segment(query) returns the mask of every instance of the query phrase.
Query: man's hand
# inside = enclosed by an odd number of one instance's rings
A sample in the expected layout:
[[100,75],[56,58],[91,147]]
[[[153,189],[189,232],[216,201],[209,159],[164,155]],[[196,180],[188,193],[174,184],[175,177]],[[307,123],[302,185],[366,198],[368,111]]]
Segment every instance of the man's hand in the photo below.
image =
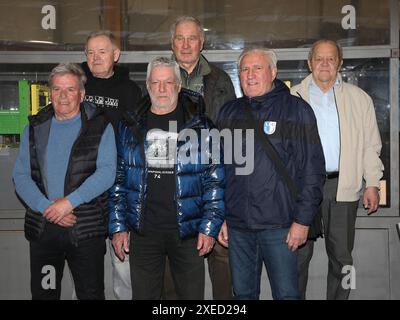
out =
[[199,233],[198,235],[197,250],[199,250],[199,256],[202,256],[209,253],[212,250],[215,243],[215,239],[212,237]]
[[293,222],[290,228],[289,232],[287,236],[286,242],[288,245],[289,250],[293,251],[297,250],[297,248],[306,242],[309,229],[309,226],[306,226]]
[[226,222],[225,220],[221,227],[218,237],[218,242],[223,246],[227,248],[228,248],[228,234]]
[[72,227],[76,224],[77,220],[76,216],[72,213],[68,214],[57,224],[63,227],[68,228]]
[[379,206],[380,197],[379,195],[378,188],[376,187],[367,187],[365,190],[363,198],[363,204],[365,209],[368,209],[368,214],[372,214],[372,213],[376,212]]
[[65,198],[60,198],[55,200],[48,208],[46,208],[43,215],[49,222],[57,224],[67,215],[71,213],[73,209],[71,204],[68,199],[64,197]]
[[116,256],[122,261],[124,261],[125,257],[125,253],[129,253],[129,245],[128,232],[118,232],[113,234],[112,243]]

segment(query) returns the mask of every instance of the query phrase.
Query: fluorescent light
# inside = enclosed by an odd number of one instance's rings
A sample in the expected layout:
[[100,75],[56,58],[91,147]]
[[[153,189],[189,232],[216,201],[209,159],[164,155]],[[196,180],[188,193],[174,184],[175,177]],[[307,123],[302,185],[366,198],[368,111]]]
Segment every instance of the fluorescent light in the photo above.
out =
[[48,41],[34,40],[30,40],[26,42],[32,43],[47,44],[55,44],[54,42]]

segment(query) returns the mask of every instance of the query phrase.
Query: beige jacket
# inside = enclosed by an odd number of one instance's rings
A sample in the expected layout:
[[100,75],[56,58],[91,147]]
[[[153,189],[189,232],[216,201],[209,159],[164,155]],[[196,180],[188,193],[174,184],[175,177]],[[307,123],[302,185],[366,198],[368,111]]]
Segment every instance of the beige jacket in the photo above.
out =
[[[359,200],[363,177],[366,182],[366,187],[374,186],[379,188],[379,182],[383,175],[383,165],[379,157],[382,146],[372,99],[361,89],[353,85],[343,82],[340,75],[338,74],[339,84],[334,86],[334,91],[339,118],[340,144],[339,177],[336,201],[355,201]],[[310,104],[309,88],[312,78],[311,74],[298,85],[291,88],[291,94],[302,97]]]

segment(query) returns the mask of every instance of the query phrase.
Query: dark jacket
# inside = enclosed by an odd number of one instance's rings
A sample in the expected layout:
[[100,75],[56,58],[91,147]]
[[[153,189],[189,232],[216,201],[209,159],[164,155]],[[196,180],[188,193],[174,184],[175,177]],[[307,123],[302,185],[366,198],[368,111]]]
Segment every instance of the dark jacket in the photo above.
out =
[[[104,116],[102,111],[96,109],[94,105],[85,102],[81,104],[81,115],[82,127],[78,136],[73,145],[67,168],[65,180],[64,191],[65,196],[77,189],[85,180],[95,172],[98,149],[102,136],[109,122]],[[54,114],[54,110],[51,104],[35,115],[30,117],[29,136],[29,141],[31,160],[30,159],[32,177],[41,192],[47,197],[47,194],[42,175],[47,143],[49,136],[51,121]],[[74,209],[74,213],[77,217],[77,222],[73,227],[68,229],[70,234],[71,240],[75,244],[79,241],[95,237],[105,237],[107,230],[107,192],[89,202],[80,205]],[[34,241],[39,240],[44,230],[45,224],[48,223],[41,213],[34,212],[28,207],[25,219],[25,236],[30,241]]]
[[263,132],[267,133],[270,140],[296,185],[299,193],[297,200],[293,199],[286,183],[277,171],[274,164],[265,153],[259,138],[255,137],[254,150],[254,171],[249,175],[236,175],[235,170],[238,166],[234,161],[232,165],[225,165],[226,173],[226,186],[225,201],[227,209],[226,219],[229,226],[244,229],[257,230],[271,228],[289,227],[294,221],[304,225],[310,225],[322,200],[322,189],[325,176],[325,168],[324,157],[318,133],[315,117],[311,108],[304,100],[291,95],[286,85],[279,80],[275,80],[273,90],[263,96],[251,98],[243,97],[227,104],[222,108],[217,121],[219,129],[244,129],[249,128],[244,107],[246,101],[250,103],[257,125],[262,126]]
[[137,107],[137,105],[141,98],[141,90],[135,82],[129,79],[129,69],[116,65],[114,67],[114,73],[110,78],[104,79],[94,77],[85,61],[81,65],[87,77],[87,81],[85,85],[85,100],[94,103],[97,107],[105,109],[105,114],[113,125],[115,133],[118,127],[118,123],[123,117],[124,112],[133,112]]
[[[177,161],[175,165],[176,187],[175,197],[176,201],[176,216],[181,238],[197,235],[199,232],[216,238],[225,217],[225,211],[223,199],[224,195],[224,168],[222,164],[201,164],[201,155],[200,130],[212,128],[212,123],[204,116],[204,112],[188,97],[180,92],[178,102],[184,108],[185,122],[183,129],[191,129],[195,131],[199,140],[197,149],[196,163],[184,163],[181,159],[182,148],[189,147],[184,141],[178,141],[177,148]],[[146,195],[147,168],[145,158],[146,116],[151,104],[150,98],[144,97],[136,117],[129,123],[121,122],[117,139],[117,147],[118,159],[116,183],[110,190],[109,207],[109,231],[110,235],[130,229],[140,232],[145,211]]]
[[235,91],[231,80],[228,74],[214,65],[209,62],[209,67],[211,68],[211,72],[204,77],[204,97],[206,108],[206,114],[215,124],[219,111],[224,104],[232,100],[236,99]]

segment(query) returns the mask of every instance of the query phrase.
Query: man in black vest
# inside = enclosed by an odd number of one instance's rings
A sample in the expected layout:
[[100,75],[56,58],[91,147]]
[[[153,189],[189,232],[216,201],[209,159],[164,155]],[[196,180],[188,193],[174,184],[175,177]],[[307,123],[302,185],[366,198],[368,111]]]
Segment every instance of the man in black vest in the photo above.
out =
[[27,209],[25,220],[25,236],[30,243],[31,289],[33,299],[60,299],[62,277],[66,259],[72,274],[78,299],[104,299],[104,269],[105,239],[107,228],[107,191],[114,183],[116,168],[116,149],[113,128],[102,112],[90,103],[83,102],[85,94],[84,86],[86,79],[83,71],[78,65],[68,63],[59,65],[53,69],[49,77],[51,103],[36,115],[31,117],[21,139],[20,150],[13,172],[13,178],[17,192]]

